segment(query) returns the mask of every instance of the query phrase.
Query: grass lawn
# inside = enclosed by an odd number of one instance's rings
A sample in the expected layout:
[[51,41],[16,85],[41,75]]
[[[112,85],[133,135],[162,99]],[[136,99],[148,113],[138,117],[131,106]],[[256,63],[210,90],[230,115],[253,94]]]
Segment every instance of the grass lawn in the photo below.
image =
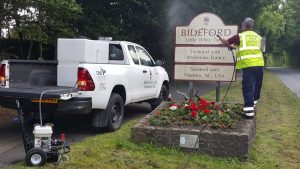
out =
[[[253,146],[249,160],[245,161],[241,161],[235,158],[221,158],[198,154],[190,155],[182,152],[177,149],[173,149],[158,147],[148,144],[135,144],[130,141],[130,129],[139,119],[131,121],[124,125],[118,132],[101,134],[88,138],[81,142],[71,146],[70,161],[67,163],[58,165],[48,164],[41,168],[98,168],[109,169],[126,168],[131,169],[150,168],[171,168],[169,169],[183,168],[190,157],[192,158],[187,168],[208,169],[236,169],[240,168],[247,169],[254,169],[259,168],[263,169],[282,168],[287,169],[300,168],[300,99],[285,87],[283,83],[274,75],[266,71],[262,93],[261,101],[258,105],[257,124],[257,132],[256,139]],[[236,82],[229,93],[228,100],[232,100],[242,102],[241,82]],[[25,162],[22,162],[10,168],[26,168]],[[214,99],[214,91],[203,97],[210,99]]]

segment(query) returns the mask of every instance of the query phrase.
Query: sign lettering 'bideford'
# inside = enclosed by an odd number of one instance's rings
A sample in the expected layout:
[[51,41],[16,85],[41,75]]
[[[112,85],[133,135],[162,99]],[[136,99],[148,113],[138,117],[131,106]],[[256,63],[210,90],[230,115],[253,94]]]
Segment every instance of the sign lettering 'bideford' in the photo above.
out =
[[235,77],[231,78],[234,72],[234,59],[231,52],[226,47],[222,46],[217,36],[218,35],[227,38],[231,37],[238,33],[238,27],[230,25],[225,25],[222,19],[216,15],[212,13],[202,13],[196,17],[192,20],[189,26],[184,26],[176,27],[176,36],[174,76],[175,80],[180,80],[199,81],[203,80],[208,81],[230,81],[236,78]]
[[203,44],[205,45],[209,44],[210,45],[219,45],[220,43],[219,38],[218,40],[217,35],[219,35],[223,37],[228,38],[236,34],[237,34],[237,26],[229,26],[225,25],[221,18],[214,14],[210,13],[202,13],[196,17],[192,20],[189,26],[186,26],[176,27],[176,44],[197,45]]

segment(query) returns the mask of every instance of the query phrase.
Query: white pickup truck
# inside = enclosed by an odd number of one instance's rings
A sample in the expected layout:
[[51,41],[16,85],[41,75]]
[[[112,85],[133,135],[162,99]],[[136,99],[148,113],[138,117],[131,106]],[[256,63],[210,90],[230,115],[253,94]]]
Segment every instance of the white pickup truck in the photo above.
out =
[[14,60],[3,60],[0,69],[0,106],[16,109],[15,101],[18,100],[21,104],[24,113],[24,117],[28,120],[39,119],[39,102],[42,102],[42,110],[43,118],[53,117],[55,113],[60,114],[64,113],[73,114],[88,114],[92,113],[92,125],[95,127],[106,127],[110,131],[117,130],[122,125],[124,114],[124,106],[131,103],[140,102],[149,102],[153,108],[160,104],[162,100],[167,100],[169,93],[169,81],[168,74],[162,66],[162,62],[158,61],[154,62],[150,55],[144,48],[137,44],[123,41],[111,41],[79,39],[58,39],[58,61],[36,61]]

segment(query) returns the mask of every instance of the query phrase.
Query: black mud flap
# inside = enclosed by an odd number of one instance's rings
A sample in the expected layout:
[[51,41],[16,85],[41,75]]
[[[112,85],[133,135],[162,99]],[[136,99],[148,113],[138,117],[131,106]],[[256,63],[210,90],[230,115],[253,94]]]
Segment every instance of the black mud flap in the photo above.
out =
[[99,110],[93,110],[92,125],[93,127],[98,128],[102,128],[107,126],[108,119],[108,115],[107,111],[98,109]]

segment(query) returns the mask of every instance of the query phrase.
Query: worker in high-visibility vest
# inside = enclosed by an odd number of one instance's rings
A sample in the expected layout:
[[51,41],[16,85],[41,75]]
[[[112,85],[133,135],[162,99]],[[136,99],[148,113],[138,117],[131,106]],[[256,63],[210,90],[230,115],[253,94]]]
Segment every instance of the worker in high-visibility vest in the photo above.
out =
[[244,116],[252,119],[255,115],[254,109],[260,97],[260,95],[263,79],[264,62],[263,55],[261,49],[261,42],[262,38],[257,33],[252,30],[254,26],[254,20],[250,18],[246,18],[242,24],[242,32],[232,37],[227,40],[219,36],[220,41],[225,45],[230,46],[234,45],[237,50],[236,57],[237,60],[236,69],[242,69],[242,88],[244,100],[244,105],[243,112]]

